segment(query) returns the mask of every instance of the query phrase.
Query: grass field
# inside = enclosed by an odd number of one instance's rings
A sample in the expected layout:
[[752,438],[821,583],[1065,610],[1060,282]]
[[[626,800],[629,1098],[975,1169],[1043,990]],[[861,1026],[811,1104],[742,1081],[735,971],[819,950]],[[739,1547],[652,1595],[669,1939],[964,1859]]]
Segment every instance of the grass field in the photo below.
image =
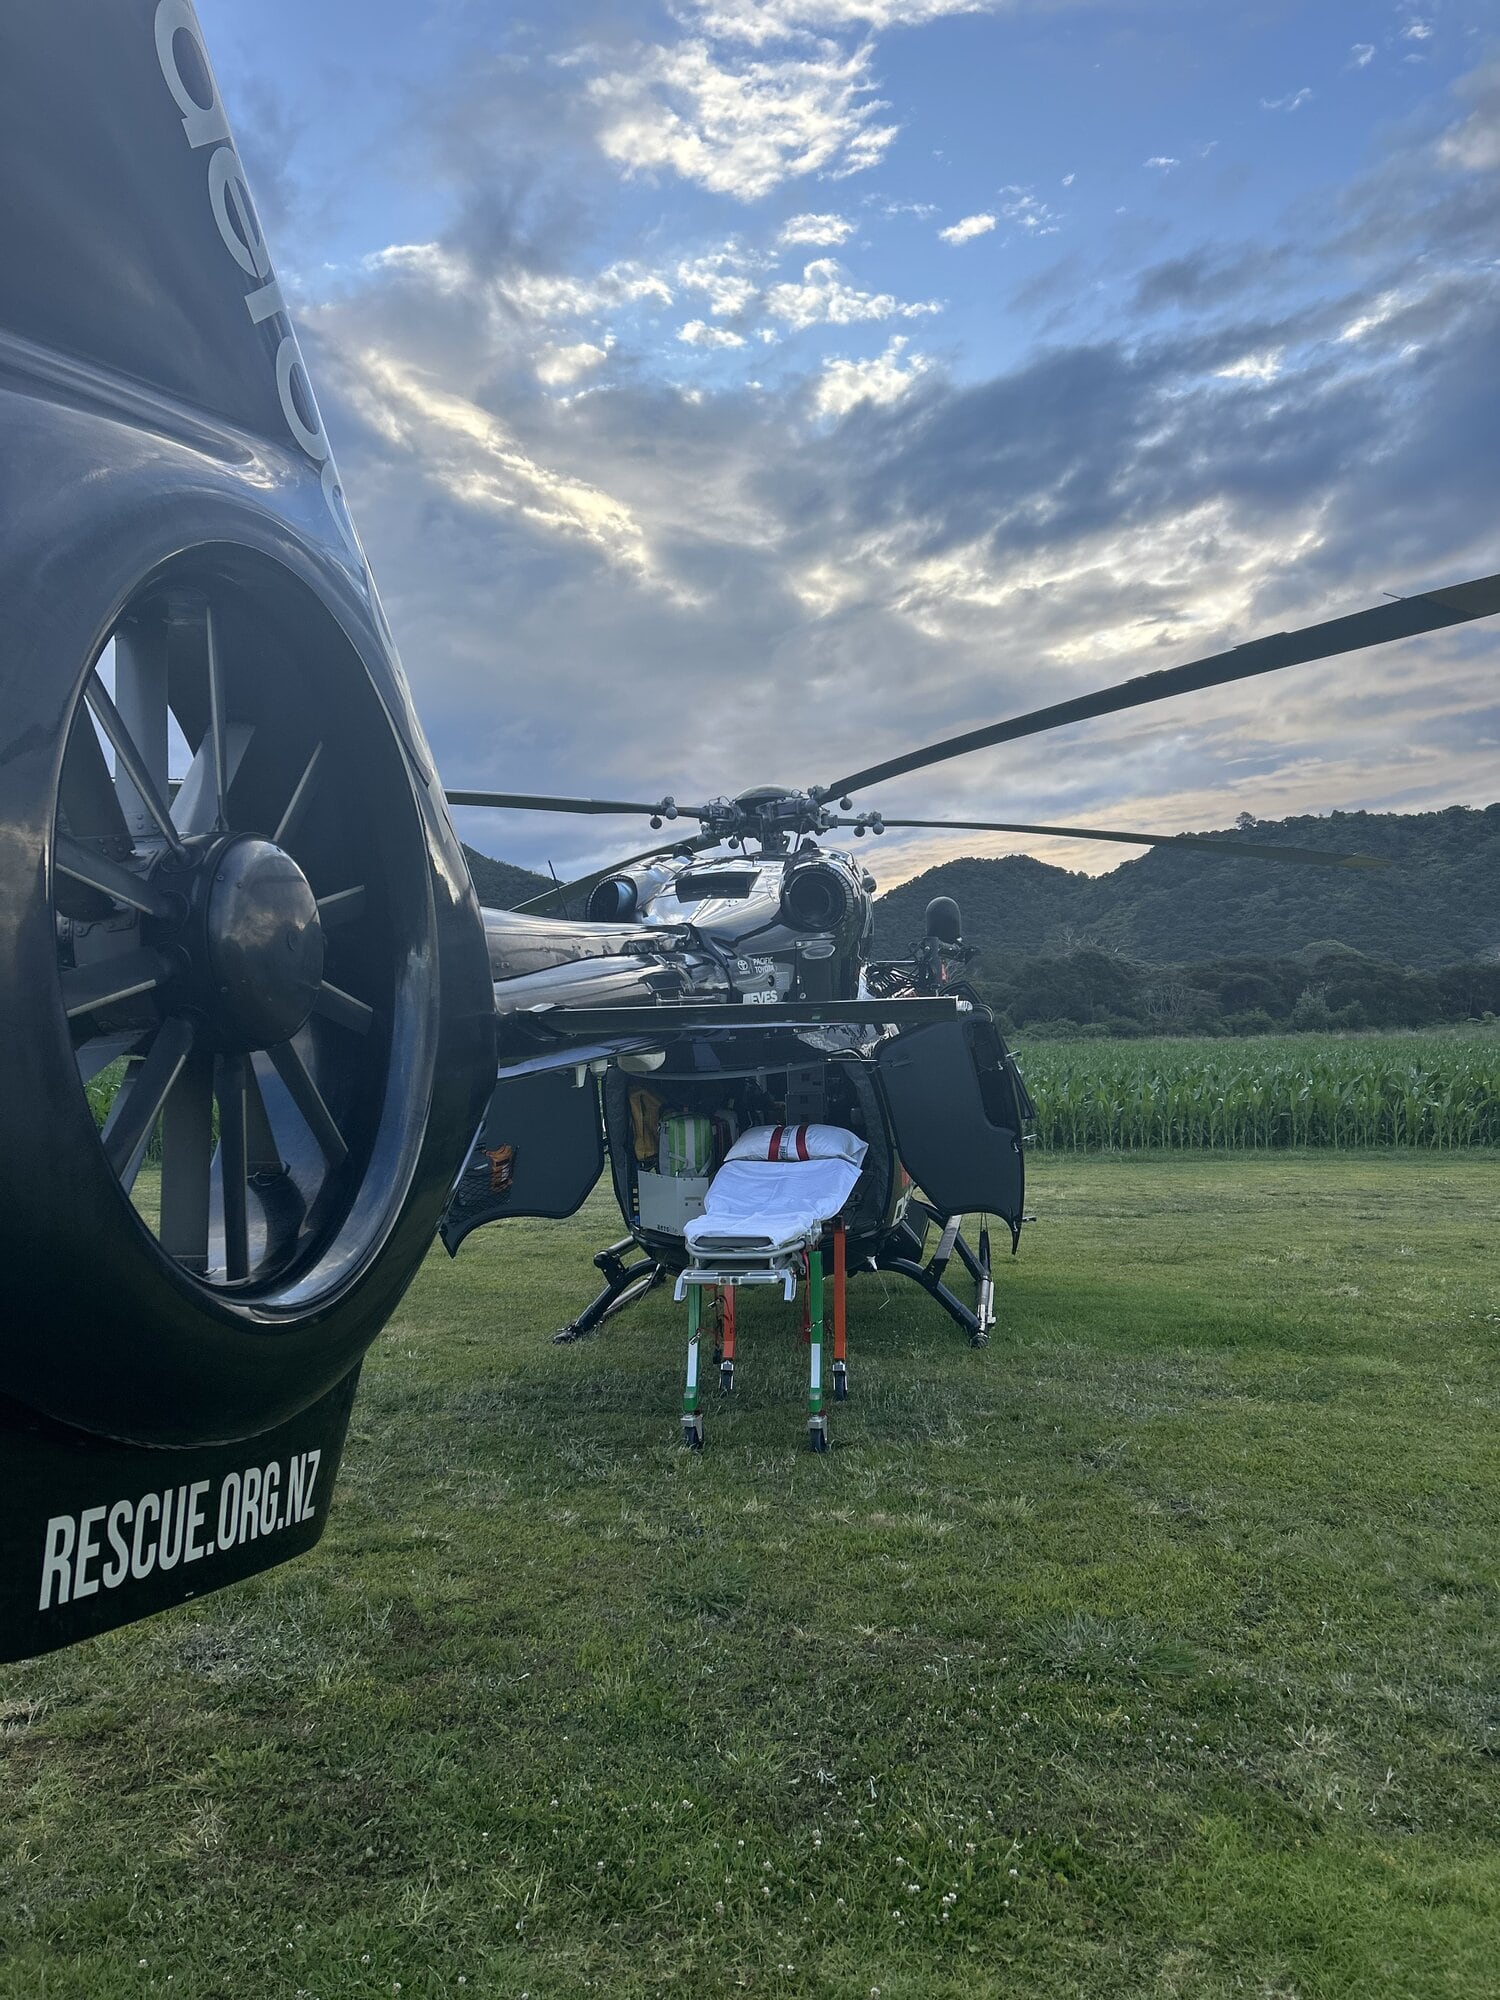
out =
[[545,1340],[590,1291],[589,1253],[617,1227],[602,1194],[576,1222],[484,1232],[453,1264],[436,1254],[368,1362],[328,1537],[302,1564],[49,1660],[0,1672],[0,1996],[122,2000],[148,1994],[261,1996],[683,1994],[1307,2000],[1473,2000],[1500,1993],[1500,1247],[1500,1157],[1478,1153],[1057,1156],[1033,1162],[1035,1226],[1001,1281],[996,1342],[977,1354],[917,1291],[865,1278],[851,1289],[853,1391],[826,1459],[804,1451],[796,1315],[761,1298],[743,1312],[741,1389],[696,1456],[676,1445],[683,1313],[658,1294],[583,1347]]

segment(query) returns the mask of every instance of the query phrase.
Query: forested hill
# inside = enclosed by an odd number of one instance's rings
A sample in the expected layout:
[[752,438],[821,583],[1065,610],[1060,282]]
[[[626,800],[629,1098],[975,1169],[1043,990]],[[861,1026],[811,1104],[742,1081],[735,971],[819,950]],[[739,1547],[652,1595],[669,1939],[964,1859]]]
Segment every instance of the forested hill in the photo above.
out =
[[[1500,955],[1500,803],[1481,810],[1462,808],[1423,814],[1344,813],[1255,823],[1241,832],[1243,838],[1382,856],[1394,864],[1385,870],[1347,871],[1224,859],[1159,848],[1095,878],[1020,856],[961,859],[942,865],[877,898],[877,950],[900,956],[923,931],[925,905],[934,895],[952,895],[963,913],[965,938],[991,958],[1096,945],[1153,965],[1245,955],[1278,957],[1317,942],[1335,942],[1382,960],[1424,968]],[[879,849],[869,858],[878,873]]]
[[482,855],[465,844],[463,851],[480,904],[493,908],[510,908],[552,886],[550,878],[520,867]]

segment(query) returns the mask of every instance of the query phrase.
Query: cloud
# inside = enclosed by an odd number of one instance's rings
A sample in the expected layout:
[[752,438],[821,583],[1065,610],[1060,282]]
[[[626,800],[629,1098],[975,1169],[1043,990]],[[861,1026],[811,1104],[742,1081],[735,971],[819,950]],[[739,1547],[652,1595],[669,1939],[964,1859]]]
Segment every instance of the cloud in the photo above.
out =
[[680,328],[676,337],[681,342],[698,347],[712,349],[730,349],[742,347],[745,343],[744,337],[730,329],[712,327],[699,318],[686,323]]
[[1352,46],[1350,54],[1350,68],[1363,69],[1370,64],[1376,52],[1375,45],[1367,43],[1357,43]]
[[1407,295],[1398,290],[1390,290],[1368,301],[1365,309],[1341,328],[1337,337],[1343,343],[1358,341],[1387,324],[1407,300]]
[[1253,290],[1258,296],[1283,281],[1293,257],[1284,246],[1252,244],[1227,255],[1204,247],[1147,267],[1136,280],[1132,301],[1136,313],[1151,313],[1170,307],[1195,310],[1222,304]]
[[663,276],[631,261],[616,262],[590,278],[514,269],[499,281],[499,288],[519,310],[546,319],[587,316],[624,306],[645,303],[671,306],[674,293]]
[[805,265],[801,283],[784,282],[774,286],[765,294],[766,311],[797,330],[818,324],[845,324],[868,320],[876,321],[896,317],[913,318],[941,311],[939,302],[902,302],[889,293],[868,293],[848,283],[844,269],[833,259],[817,259]]
[[953,245],[959,245],[994,230],[997,225],[997,216],[989,213],[976,213],[963,218],[954,224],[942,229],[938,233],[942,240]]
[[1180,166],[1181,160],[1172,156],[1158,155],[1149,157],[1144,162],[1145,167],[1168,172]]
[[1001,213],[1005,219],[1030,234],[1042,236],[1058,233],[1057,213],[1027,190],[1017,187],[1002,188],[1001,193],[1013,198],[1002,204]]
[[[901,298],[887,266],[853,271],[822,255],[789,275],[769,267],[776,215],[736,239],[702,233],[695,192],[632,259],[606,263],[589,248],[614,227],[548,228],[549,118],[529,129],[539,193],[518,172],[504,212],[479,200],[493,165],[455,128],[446,185],[454,218],[339,274],[303,316],[310,367],[444,778],[554,788],[733,789],[767,775],[801,781],[1020,709],[1406,590],[1493,567],[1493,521],[1500,516],[1500,407],[1491,391],[1500,307],[1491,243],[1500,169],[1500,66],[1471,74],[1446,112],[1384,134],[1385,161],[1276,236],[1181,246],[1143,272],[1116,238],[1103,257],[1081,235],[1062,288],[1077,305],[1048,329],[1048,343],[980,380],[954,379],[908,344],[937,302]],[[1235,812],[1494,796],[1493,637],[1481,628],[1245,685],[908,779],[871,803],[1026,819],[1220,822]],[[463,826],[477,845],[561,870],[639,845],[636,827],[493,816]],[[594,102],[566,160],[601,223],[619,192],[594,136],[619,106]],[[800,334],[796,361],[751,390],[737,361],[780,332]],[[640,69],[640,50],[617,47],[574,70],[570,85]],[[801,738],[827,754],[787,760],[784,716],[795,701]],[[875,851],[883,884],[914,864],[894,841]],[[691,690],[692,731],[650,726]],[[590,396],[538,378],[544,366],[610,389]],[[1024,191],[994,196],[998,227],[1029,225],[1004,213]],[[792,55],[833,60],[802,41]]]
[[813,53],[769,61],[721,60],[704,40],[686,40],[674,46],[641,49],[633,63],[592,78],[585,89],[600,115],[599,145],[629,175],[665,171],[746,203],[762,197],[785,181],[814,174],[840,179],[876,165],[899,129],[877,121],[886,104],[873,96],[869,74],[872,52],[868,44],[845,55],[826,42]]
[[804,245],[827,247],[840,245],[855,232],[856,224],[840,215],[829,213],[803,213],[790,218],[781,228],[777,240],[782,246]]
[[437,388],[410,365],[373,347],[358,353],[349,393],[367,424],[398,454],[420,454],[424,476],[456,502],[481,511],[516,512],[540,527],[585,541],[609,562],[643,574],[650,570],[644,535],[631,510],[591,482],[567,476],[538,462],[517,443],[493,415],[471,400]]
[[947,16],[990,12],[998,0],[683,0],[682,13],[693,26],[718,39],[736,39],[757,45],[805,34],[861,30],[871,33],[918,26]]
[[906,336],[894,336],[880,356],[864,360],[834,358],[826,364],[813,389],[813,406],[819,416],[840,418],[860,404],[889,405],[904,398],[930,366],[928,359],[918,353],[902,358],[908,344]]
[[1294,112],[1311,99],[1314,94],[1310,87],[1304,87],[1277,99],[1260,98],[1260,105],[1263,110],[1284,112],[1289,114]]
[[1412,21],[1401,30],[1402,39],[1417,42],[1421,42],[1431,38],[1434,32],[1432,25],[1424,20],[1418,19]]
[[588,342],[548,346],[538,355],[535,366],[538,379],[547,386],[567,386],[604,364],[613,341],[607,335],[602,345]]
[[1217,377],[1224,380],[1246,380],[1264,383],[1272,382],[1281,373],[1283,350],[1278,347],[1254,353],[1248,353],[1214,371]]
[[1460,94],[1476,107],[1458,124],[1442,136],[1438,148],[1439,161],[1443,166],[1467,174],[1480,175],[1500,172],[1500,56],[1492,59],[1459,86]]
[[732,240],[717,250],[679,261],[676,267],[676,280],[680,290],[701,292],[708,297],[712,317],[730,317],[744,313],[759,298],[760,288],[758,278],[771,260],[746,250],[737,242]]
[[918,220],[927,220],[938,212],[937,204],[908,200],[904,201],[866,195],[865,200],[867,204],[873,203],[880,214],[891,219],[901,216],[910,216]]

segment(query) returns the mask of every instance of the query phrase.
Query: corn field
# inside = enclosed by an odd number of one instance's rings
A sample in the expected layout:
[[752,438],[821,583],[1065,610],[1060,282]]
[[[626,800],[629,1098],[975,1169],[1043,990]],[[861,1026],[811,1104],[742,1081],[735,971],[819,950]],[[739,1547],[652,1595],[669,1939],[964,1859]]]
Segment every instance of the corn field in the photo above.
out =
[[[1036,1142],[1039,1149],[1084,1151],[1156,1148],[1403,1147],[1444,1149],[1500,1146],[1500,1034],[1340,1037],[1287,1036],[1229,1041],[1167,1038],[1126,1042],[1020,1043],[1017,1056],[1037,1109]],[[123,1062],[101,1073],[87,1089],[101,1123],[124,1071]],[[154,1138],[147,1159],[160,1157]]]
[[1021,1045],[1017,1056],[1037,1108],[1036,1143],[1040,1149],[1083,1151],[1152,1148],[1264,1149],[1286,1147],[1401,1147],[1445,1149],[1500,1145],[1500,1036],[1285,1037],[1235,1041],[1170,1040]]

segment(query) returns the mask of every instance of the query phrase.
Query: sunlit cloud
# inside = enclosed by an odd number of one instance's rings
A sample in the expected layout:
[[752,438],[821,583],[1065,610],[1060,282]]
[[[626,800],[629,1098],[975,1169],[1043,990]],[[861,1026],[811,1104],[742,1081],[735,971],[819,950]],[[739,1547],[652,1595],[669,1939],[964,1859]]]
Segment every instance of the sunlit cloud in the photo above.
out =
[[841,417],[860,404],[889,405],[905,397],[931,364],[922,354],[906,354],[907,337],[895,335],[881,355],[865,360],[835,358],[826,363],[813,391],[814,408],[821,417]]
[[813,52],[768,61],[721,57],[706,40],[688,40],[669,47],[643,48],[633,63],[592,78],[586,88],[601,117],[599,143],[605,154],[629,175],[666,172],[748,203],[762,197],[785,181],[815,174],[840,179],[876,166],[896,135],[897,126],[878,122],[887,105],[872,94],[869,46],[845,53],[826,43]]
[[818,259],[805,265],[801,283],[785,282],[771,287],[765,296],[766,309],[773,316],[798,329],[818,324],[842,325],[865,320],[879,321],[895,317],[913,318],[941,311],[939,302],[903,302],[890,293],[872,293],[850,283],[846,271],[833,259]]
[[570,385],[599,367],[606,361],[612,341],[607,338],[602,345],[588,342],[544,348],[537,357],[535,365],[538,380],[550,387]]
[[855,29],[876,34],[890,29],[916,27],[947,16],[991,11],[998,0],[678,0],[684,18],[700,31],[717,38],[736,39],[757,45],[809,33],[833,33]]
[[709,349],[734,349],[745,346],[745,338],[731,329],[710,326],[701,319],[695,319],[686,323],[677,331],[677,340],[686,344]]
[[804,213],[791,218],[781,227],[777,241],[784,246],[805,245],[816,247],[831,247],[844,243],[855,231],[855,223],[835,213]]
[[942,240],[952,245],[959,245],[992,231],[997,227],[997,217],[991,213],[975,213],[937,232]]

